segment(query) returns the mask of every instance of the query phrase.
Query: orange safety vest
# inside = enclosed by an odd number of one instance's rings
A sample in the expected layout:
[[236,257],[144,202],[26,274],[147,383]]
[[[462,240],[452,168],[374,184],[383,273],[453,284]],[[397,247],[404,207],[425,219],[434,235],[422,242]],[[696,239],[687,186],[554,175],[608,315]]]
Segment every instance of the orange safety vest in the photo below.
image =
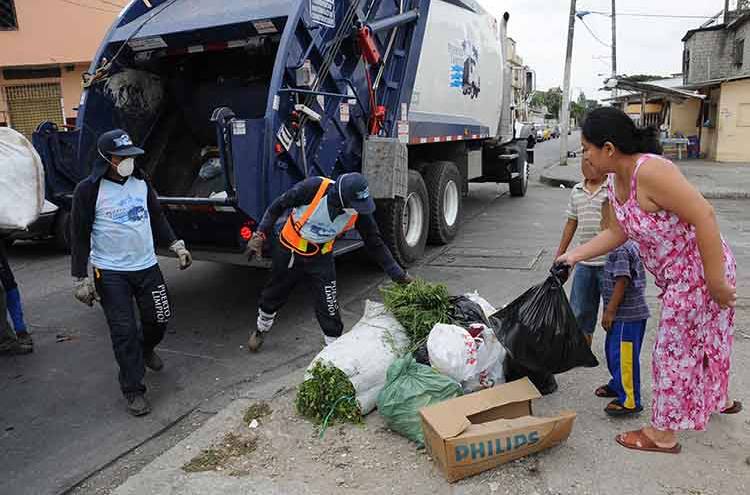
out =
[[342,231],[338,234],[336,238],[324,243],[322,247],[318,244],[302,237],[301,231],[303,227],[317,208],[333,181],[324,177],[323,180],[315,196],[301,217],[295,221],[293,217],[293,211],[289,216],[283,228],[279,237],[280,243],[294,252],[302,256],[313,256],[317,254],[326,254],[332,252],[335,241],[346,232],[355,227],[358,215],[353,215]]

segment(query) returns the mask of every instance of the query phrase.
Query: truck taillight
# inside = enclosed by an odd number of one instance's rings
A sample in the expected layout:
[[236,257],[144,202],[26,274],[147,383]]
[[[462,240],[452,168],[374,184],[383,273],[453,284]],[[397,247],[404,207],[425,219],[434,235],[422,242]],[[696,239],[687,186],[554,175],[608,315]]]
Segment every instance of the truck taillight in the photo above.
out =
[[240,236],[243,240],[248,241],[250,240],[253,234],[253,232],[249,225],[250,224],[246,224],[241,227],[240,232]]

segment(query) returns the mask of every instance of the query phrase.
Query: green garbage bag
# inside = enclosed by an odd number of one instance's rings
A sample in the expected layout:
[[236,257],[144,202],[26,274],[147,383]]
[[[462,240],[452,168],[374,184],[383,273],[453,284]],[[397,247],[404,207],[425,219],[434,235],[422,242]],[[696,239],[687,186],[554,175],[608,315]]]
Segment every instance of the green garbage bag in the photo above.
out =
[[392,363],[387,371],[386,384],[378,395],[377,404],[378,411],[385,419],[390,428],[422,446],[424,445],[424,438],[419,411],[423,407],[462,395],[461,385],[450,377],[441,374],[430,367],[416,362],[412,355],[408,354]]

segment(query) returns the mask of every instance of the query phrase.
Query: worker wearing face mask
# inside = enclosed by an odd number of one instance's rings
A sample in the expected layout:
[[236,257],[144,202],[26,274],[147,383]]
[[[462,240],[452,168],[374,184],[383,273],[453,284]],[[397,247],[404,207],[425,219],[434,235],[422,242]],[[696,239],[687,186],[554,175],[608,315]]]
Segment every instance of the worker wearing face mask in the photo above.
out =
[[251,333],[248,344],[251,351],[258,351],[273,324],[277,312],[287,301],[292,290],[301,279],[306,279],[315,299],[315,313],[324,335],[326,346],[342,334],[343,326],[339,312],[333,248],[335,240],[353,228],[358,230],[370,254],[396,283],[409,283],[412,279],[396,262],[383,240],[373,216],[376,205],[370,196],[366,179],[360,173],[346,173],[335,181],[322,177],[310,177],[298,183],[271,204],[248,244],[246,252],[249,256],[261,256],[265,242],[274,230],[274,225],[285,212],[289,212],[278,234],[278,241],[274,241],[271,246],[273,264],[271,277],[261,295],[256,328]]
[[[181,270],[190,267],[192,259],[182,240],[177,240],[143,171],[135,166],[134,157],[145,153],[135,146],[126,132],[118,129],[102,133],[97,144],[99,158],[94,164],[91,175],[78,184],[74,193],[71,218],[72,274],[74,278],[74,297],[90,307],[97,301],[101,303],[109,326],[114,354],[119,367],[119,379],[121,390],[127,401],[127,410],[136,417],[150,413],[150,406],[144,395],[146,390],[143,380],[146,367],[159,372],[163,367],[163,362],[154,350],[163,338],[168,320],[172,315],[172,307],[155,252],[155,242],[169,246],[178,258]],[[139,309],[140,323],[136,320],[133,299]],[[88,272],[89,259],[93,269],[93,281]]]

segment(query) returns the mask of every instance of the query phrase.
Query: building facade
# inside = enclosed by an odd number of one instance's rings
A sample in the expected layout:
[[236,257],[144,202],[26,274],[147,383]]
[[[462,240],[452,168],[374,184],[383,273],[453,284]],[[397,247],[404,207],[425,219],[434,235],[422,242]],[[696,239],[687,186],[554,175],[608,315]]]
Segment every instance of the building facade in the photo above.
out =
[[512,101],[515,111],[514,120],[518,122],[530,122],[529,103],[529,98],[531,93],[534,89],[534,75],[528,66],[524,65],[522,57],[518,53],[516,41],[508,37],[507,52],[506,56],[511,72]]
[[126,0],[78,0],[74,2],[62,0],[0,0],[0,126],[10,126],[29,136],[40,121],[49,120],[62,125],[74,125],[81,92],[82,74],[88,70],[90,63],[106,31],[119,13],[118,5],[125,6]]
[[706,97],[698,110],[696,119],[700,136],[701,152],[710,160],[733,162],[750,162],[750,148],[746,145],[750,140],[750,46],[745,48],[745,39],[750,43],[750,10],[745,2],[738,2],[733,10],[729,10],[715,20],[687,33],[683,39],[684,47],[683,56],[684,88],[698,91]]

